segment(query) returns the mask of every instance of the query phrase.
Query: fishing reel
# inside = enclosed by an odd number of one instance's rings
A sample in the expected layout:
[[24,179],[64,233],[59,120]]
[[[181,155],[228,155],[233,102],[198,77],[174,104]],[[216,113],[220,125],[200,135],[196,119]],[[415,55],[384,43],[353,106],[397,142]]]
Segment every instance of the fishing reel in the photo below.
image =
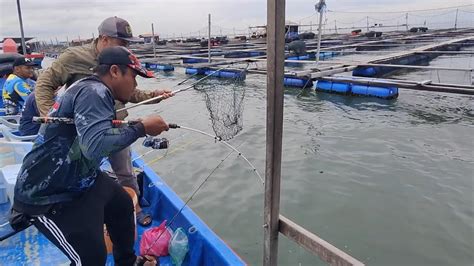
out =
[[169,140],[165,138],[157,138],[149,136],[147,136],[143,142],[142,145],[145,147],[149,147],[153,149],[167,149],[169,146]]

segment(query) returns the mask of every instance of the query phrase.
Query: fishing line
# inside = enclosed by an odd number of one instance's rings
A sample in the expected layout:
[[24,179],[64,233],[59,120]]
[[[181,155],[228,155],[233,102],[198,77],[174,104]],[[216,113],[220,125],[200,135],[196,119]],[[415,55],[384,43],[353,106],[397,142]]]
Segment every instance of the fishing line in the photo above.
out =
[[[188,142],[168,152],[167,155],[173,154],[174,153],[180,150],[184,150],[184,148],[192,144],[193,144],[199,140],[200,139],[195,139],[193,140]],[[158,161],[164,158],[166,156],[160,156],[158,157],[147,162],[146,161],[146,165],[150,166],[157,162]]]
[[243,154],[243,153],[233,146],[226,141],[219,137],[200,130],[188,127],[182,126],[175,124],[169,124],[169,127],[172,128],[176,129],[180,128],[186,130],[192,131],[209,137],[213,139],[217,142],[221,143],[225,145],[229,148],[238,153],[239,156],[246,161],[247,164],[249,165],[260,180],[262,184],[264,184],[264,180],[261,176],[256,168]]
[[[136,160],[140,159],[151,153],[157,149],[152,149],[136,157],[131,160],[132,163]],[[181,134],[181,135],[175,138],[170,140],[169,142],[172,143],[177,140],[183,137],[188,134],[184,133],[186,134]],[[167,153],[168,155],[168,149],[166,149],[166,151],[164,155],[162,156],[165,157]]]
[[[170,227],[171,225],[177,217],[198,192],[209,179],[212,175],[219,167],[234,151],[233,149],[232,151],[225,156],[219,163],[199,185],[188,198],[183,205],[167,224],[168,225],[165,226]],[[143,255],[147,255],[149,251],[156,243],[164,233],[167,229],[165,228],[155,239],[152,244],[151,244]]]

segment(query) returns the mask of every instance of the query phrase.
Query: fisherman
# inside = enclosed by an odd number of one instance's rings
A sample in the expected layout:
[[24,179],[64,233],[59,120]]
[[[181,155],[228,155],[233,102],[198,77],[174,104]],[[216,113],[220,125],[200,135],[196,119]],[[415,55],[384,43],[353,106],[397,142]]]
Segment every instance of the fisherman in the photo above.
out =
[[293,54],[293,55],[298,56],[306,55],[306,45],[304,41],[299,40],[295,40],[295,41],[290,42],[287,46],[288,51]]
[[[129,42],[135,42],[141,39],[133,37],[130,25],[126,20],[116,17],[109,17],[102,22],[98,28],[99,37],[94,40],[92,44],[85,46],[68,48],[53,62],[52,66],[42,73],[38,79],[35,94],[37,106],[42,117],[47,115],[54,102],[54,94],[57,89],[65,84],[68,87],[78,80],[92,74],[91,69],[97,66],[97,55],[105,48],[115,46],[127,46]],[[131,157],[130,147],[125,147],[124,149],[110,155],[109,160],[113,171],[121,185],[133,188],[137,195],[139,195],[139,190],[137,180],[133,172]],[[136,89],[129,102],[135,103],[159,96],[167,98],[172,96],[171,91],[166,90],[143,91]],[[137,219],[138,223],[144,226],[151,224],[151,215],[143,213],[140,208],[137,212]],[[117,113],[117,118],[122,120],[128,115],[126,111]],[[115,111],[124,107],[124,103],[116,100]]]
[[[18,221],[28,220],[69,258],[72,265],[105,265],[107,256],[104,239],[104,224],[106,225],[113,245],[113,254],[116,265],[134,265],[137,259],[134,249],[135,226],[132,200],[125,191],[116,181],[100,170],[99,165],[104,157],[127,147],[141,137],[148,135],[155,136],[170,128],[158,114],[146,117],[134,124],[125,127],[113,128],[113,120],[117,118],[113,100],[119,100],[124,103],[130,100],[135,90],[136,74],[148,78],[153,76],[141,66],[137,58],[125,47],[110,47],[102,50],[98,57],[98,65],[94,70],[94,75],[82,79],[70,87],[57,99],[50,113],[50,117],[63,117],[73,119],[74,124],[45,124],[40,130],[39,136],[35,141],[33,149],[25,156],[15,187],[12,215]],[[19,224],[11,221],[14,228]]]
[[22,56],[16,58],[13,63],[13,73],[9,75],[6,81],[3,86],[2,94],[5,111],[6,115],[14,115],[19,114],[25,102],[27,97],[31,92],[35,86],[35,82],[31,79],[34,74],[34,70],[33,66],[35,65],[31,60]]

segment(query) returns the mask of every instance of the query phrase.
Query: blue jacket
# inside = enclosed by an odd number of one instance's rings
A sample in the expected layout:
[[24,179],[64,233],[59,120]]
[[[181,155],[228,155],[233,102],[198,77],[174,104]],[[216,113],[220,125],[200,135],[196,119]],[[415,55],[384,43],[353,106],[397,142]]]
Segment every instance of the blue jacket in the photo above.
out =
[[2,96],[4,100],[8,100],[12,102],[18,106],[18,111],[22,110],[23,105],[26,100],[28,95],[30,94],[33,89],[35,85],[34,81],[30,79],[24,79],[14,74],[10,74],[7,79],[3,86]]
[[25,157],[15,187],[13,208],[20,212],[32,215],[42,214],[53,204],[72,200],[80,196],[93,185],[98,173],[101,160],[112,153],[119,151],[135,142],[140,137],[145,136],[144,125],[140,123],[130,126],[114,128],[112,122],[115,117],[114,104],[114,99],[110,90],[98,77],[92,76],[81,80],[74,84],[62,95],[58,98],[49,114],[50,117],[65,117],[74,119],[74,124],[45,124],[41,126],[40,131],[33,148]]
[[35,135],[39,132],[40,124],[35,123],[34,124],[32,120],[34,116],[39,116],[39,112],[36,105],[35,93],[33,91],[27,98],[22,111],[21,114],[20,120],[19,131],[22,136],[26,136]]

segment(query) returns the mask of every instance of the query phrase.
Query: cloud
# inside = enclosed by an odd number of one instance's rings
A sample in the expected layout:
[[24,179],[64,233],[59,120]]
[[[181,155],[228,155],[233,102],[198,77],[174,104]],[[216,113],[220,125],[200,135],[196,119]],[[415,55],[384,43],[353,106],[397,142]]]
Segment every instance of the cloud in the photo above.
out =
[[[79,36],[87,38],[97,34],[97,27],[103,19],[112,16],[118,16],[126,19],[130,22],[135,35],[151,32],[151,23],[154,23],[155,31],[162,36],[183,36],[196,35],[200,31],[202,36],[207,30],[207,14],[212,13],[212,31],[217,34],[221,32],[229,34],[234,32],[243,33],[248,32],[248,26],[266,24],[266,0],[163,0],[159,1],[143,0],[96,0],[71,0],[67,1],[53,0],[21,0],[25,35],[34,36],[44,40],[55,39],[75,39]],[[391,1],[385,0],[326,0],[329,10],[352,11],[365,11],[412,10],[417,9],[443,7],[454,5],[472,4],[471,0],[458,1],[430,0],[418,0],[414,1],[404,0]],[[286,0],[286,19],[302,24],[311,22],[316,23],[318,17],[314,9],[315,0]],[[16,4],[15,0],[0,0],[1,5],[0,22],[0,37],[20,35]],[[411,16],[411,23],[423,23],[424,19],[432,23],[438,23],[445,22],[447,26],[453,24],[454,17],[446,15],[437,17],[435,12],[419,14],[433,16]],[[363,21],[358,24],[365,25],[363,19],[368,14],[334,13],[327,13],[326,17],[332,24],[334,20],[345,22]],[[404,14],[381,14],[371,13],[370,16],[381,21],[386,19],[386,23],[396,24],[398,18]],[[464,13],[460,12],[459,21],[460,26],[469,24],[473,27],[472,13]]]

